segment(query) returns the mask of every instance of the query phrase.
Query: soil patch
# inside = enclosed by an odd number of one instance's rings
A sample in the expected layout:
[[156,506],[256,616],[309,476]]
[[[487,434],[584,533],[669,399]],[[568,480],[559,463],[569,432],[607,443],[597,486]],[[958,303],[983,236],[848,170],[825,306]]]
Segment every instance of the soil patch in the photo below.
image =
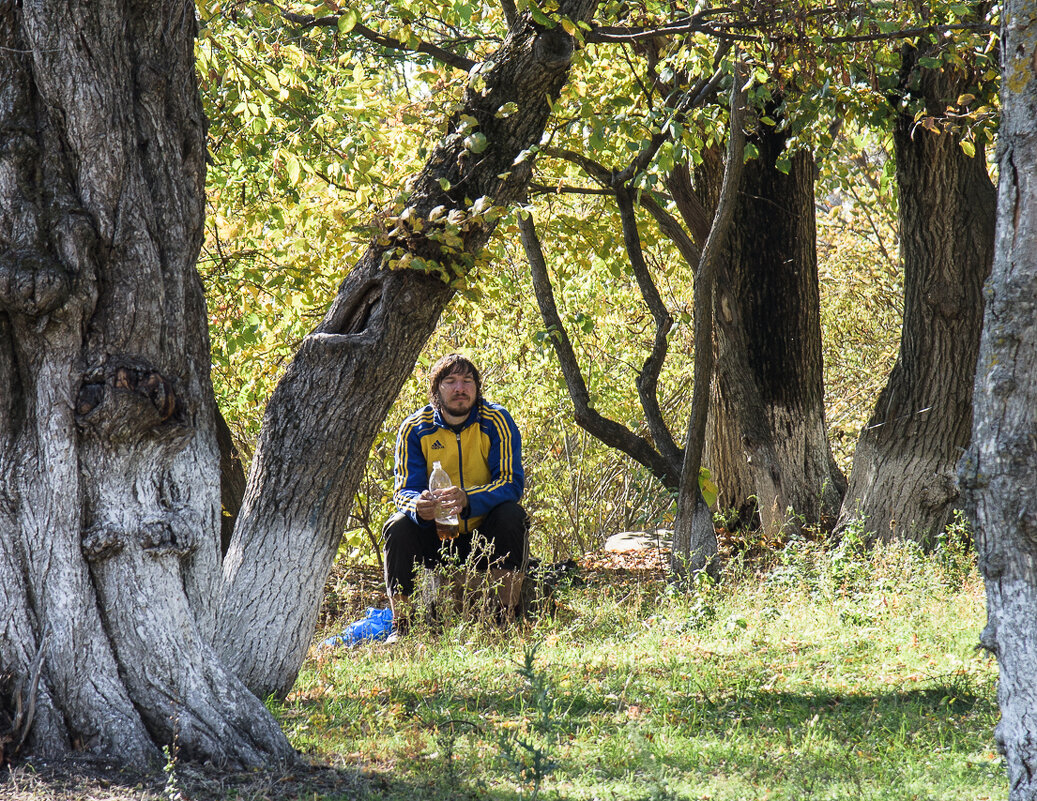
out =
[[178,763],[172,775],[159,772],[150,774],[121,770],[102,763],[83,760],[65,760],[58,762],[34,762],[0,772],[0,800],[5,801],[177,801],[213,801],[232,798],[256,801],[295,801],[299,799],[327,798],[358,799],[366,797],[382,780],[376,776],[368,777],[356,770],[301,764],[289,770],[269,771],[225,772],[212,767]]

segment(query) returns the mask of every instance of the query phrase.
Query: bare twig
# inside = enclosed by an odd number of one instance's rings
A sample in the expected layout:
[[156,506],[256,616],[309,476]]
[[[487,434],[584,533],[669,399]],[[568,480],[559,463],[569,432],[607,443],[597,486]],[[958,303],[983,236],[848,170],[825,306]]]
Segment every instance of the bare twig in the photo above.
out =
[[14,750],[15,755],[19,752],[26,740],[31,729],[34,718],[39,683],[42,672],[43,660],[46,652],[50,631],[49,624],[41,638],[37,653],[30,667],[27,693],[23,692],[20,686],[15,692],[15,699],[16,707],[11,734],[20,738]]
[[[594,26],[584,35],[587,43],[621,44],[699,34],[705,35],[727,43],[742,42],[760,43],[764,41],[782,44],[802,42],[804,38],[800,33],[781,34],[777,26],[800,20],[799,16],[781,12],[741,18],[708,20],[709,16],[716,16],[731,9],[714,9],[710,11],[652,26]],[[997,26],[978,22],[921,26],[885,32],[873,31],[865,34],[843,35],[820,35],[820,41],[829,44],[887,41],[913,38],[933,34],[938,35],[961,30],[983,33],[997,33]],[[841,16],[845,18],[845,12],[837,9],[819,9],[805,15],[818,27],[836,21]]]

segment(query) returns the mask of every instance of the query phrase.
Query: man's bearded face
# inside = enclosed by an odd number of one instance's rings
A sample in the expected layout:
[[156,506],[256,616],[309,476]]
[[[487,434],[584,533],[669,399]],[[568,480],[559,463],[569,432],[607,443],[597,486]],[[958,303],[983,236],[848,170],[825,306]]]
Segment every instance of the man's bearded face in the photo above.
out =
[[439,385],[438,392],[441,410],[454,417],[467,417],[476,402],[477,394],[477,386],[474,376],[466,372],[462,373],[454,372],[443,378]]

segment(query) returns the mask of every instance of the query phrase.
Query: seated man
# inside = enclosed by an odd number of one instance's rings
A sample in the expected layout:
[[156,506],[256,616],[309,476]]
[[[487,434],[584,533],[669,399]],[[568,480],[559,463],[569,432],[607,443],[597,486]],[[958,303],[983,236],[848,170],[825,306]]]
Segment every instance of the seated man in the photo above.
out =
[[[503,407],[483,400],[480,374],[473,363],[457,353],[442,357],[432,368],[429,388],[430,404],[407,418],[400,427],[396,444],[393,499],[398,511],[387,521],[383,530],[385,580],[397,627],[408,619],[416,567],[466,562],[473,551],[473,533],[477,531],[486,543],[475,548],[474,568],[488,572],[506,620],[514,617],[527,551],[528,521],[519,501],[524,490],[520,435],[509,413]],[[440,541],[435,523],[437,504],[457,513],[459,534],[455,539]],[[428,488],[433,462],[439,462],[449,475],[453,486],[432,492]]]

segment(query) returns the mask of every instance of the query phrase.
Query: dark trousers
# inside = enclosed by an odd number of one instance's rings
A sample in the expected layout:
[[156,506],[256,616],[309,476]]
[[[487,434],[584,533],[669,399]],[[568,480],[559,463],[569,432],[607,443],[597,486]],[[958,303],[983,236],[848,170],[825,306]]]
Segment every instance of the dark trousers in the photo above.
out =
[[411,596],[414,590],[414,571],[420,565],[431,569],[441,565],[467,563],[472,557],[475,569],[486,570],[491,567],[509,570],[523,570],[527,553],[529,520],[522,507],[516,502],[507,502],[494,507],[483,519],[476,533],[461,534],[453,540],[443,542],[439,539],[434,525],[418,526],[404,513],[397,513],[390,517],[383,528],[384,568],[387,589],[390,595]]

